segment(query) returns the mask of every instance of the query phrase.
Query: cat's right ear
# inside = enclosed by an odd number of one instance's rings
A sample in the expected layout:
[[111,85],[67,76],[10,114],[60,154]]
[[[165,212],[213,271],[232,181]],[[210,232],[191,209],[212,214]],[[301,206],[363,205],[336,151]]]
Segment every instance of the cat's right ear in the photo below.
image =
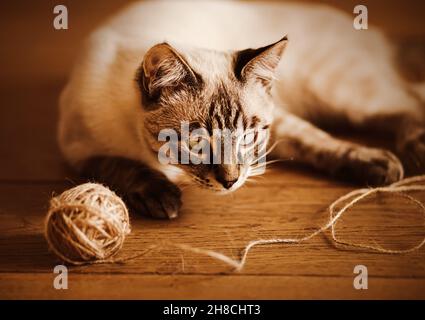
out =
[[139,69],[136,76],[136,80],[143,95],[147,98],[153,100],[158,99],[164,90],[171,89],[182,85],[193,86],[199,81],[199,77],[195,73],[190,67],[184,58],[172,47],[166,43],[162,43],[154,46],[145,54],[142,64]]
[[267,46],[255,49],[248,49],[237,52],[235,58],[234,72],[237,78],[242,81],[254,80],[255,81],[259,80],[264,86],[269,87],[274,77],[274,74],[283,54],[285,48],[288,42],[287,36],[286,36],[276,42]]

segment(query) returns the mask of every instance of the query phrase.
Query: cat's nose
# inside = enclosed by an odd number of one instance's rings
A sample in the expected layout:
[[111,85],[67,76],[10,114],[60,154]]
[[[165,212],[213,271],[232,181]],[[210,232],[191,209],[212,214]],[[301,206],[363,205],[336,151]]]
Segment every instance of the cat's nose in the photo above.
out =
[[229,181],[223,181],[222,184],[224,187],[224,188],[229,189],[237,182],[237,179]]
[[216,180],[223,185],[224,188],[229,189],[236,183],[239,177],[239,165],[229,165],[223,164],[221,165],[216,165],[214,168]]

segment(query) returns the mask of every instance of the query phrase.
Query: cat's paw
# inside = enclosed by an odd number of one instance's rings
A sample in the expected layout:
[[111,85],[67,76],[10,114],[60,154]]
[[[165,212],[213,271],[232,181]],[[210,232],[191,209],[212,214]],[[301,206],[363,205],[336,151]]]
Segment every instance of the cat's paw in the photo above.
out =
[[398,158],[392,153],[386,150],[358,146],[350,148],[346,153],[343,160],[343,164],[338,168],[337,175],[342,176],[348,179],[374,186],[385,185],[398,181],[403,178],[404,173],[402,164]]
[[168,219],[173,219],[177,217],[182,204],[181,196],[181,192],[178,186],[177,186],[166,178],[158,178],[135,187],[129,191],[126,197],[126,201],[130,208],[134,212],[153,217],[153,218]]
[[404,136],[400,140],[398,144],[398,150],[403,161],[407,169],[412,173],[421,173],[425,172],[425,128],[417,126],[413,128]]

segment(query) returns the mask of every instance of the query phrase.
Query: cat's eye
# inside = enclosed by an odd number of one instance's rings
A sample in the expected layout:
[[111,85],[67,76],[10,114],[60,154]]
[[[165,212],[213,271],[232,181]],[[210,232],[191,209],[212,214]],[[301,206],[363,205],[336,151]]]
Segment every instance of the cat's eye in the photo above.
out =
[[199,149],[205,148],[208,143],[209,145],[210,138],[207,130],[203,128],[199,128],[194,130],[190,133],[188,144],[190,150],[194,148]]
[[207,163],[210,157],[210,138],[206,131],[202,129],[197,129],[192,131],[190,135],[188,142],[187,140],[187,145],[191,159],[192,163]]
[[209,141],[205,138],[207,137],[200,136],[196,136],[192,137],[192,135],[189,140],[189,145],[190,149],[194,148],[195,147],[201,147],[206,143]]
[[252,131],[247,132],[243,135],[241,141],[240,139],[239,146],[242,147],[249,147],[253,145],[257,142],[258,137],[258,133],[256,130],[252,130]]

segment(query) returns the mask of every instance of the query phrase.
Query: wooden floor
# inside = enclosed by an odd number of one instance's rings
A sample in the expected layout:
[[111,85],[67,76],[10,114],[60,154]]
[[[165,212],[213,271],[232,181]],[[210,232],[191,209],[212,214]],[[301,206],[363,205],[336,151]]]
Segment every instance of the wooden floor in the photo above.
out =
[[[252,239],[282,237],[301,237],[323,224],[328,216],[327,205],[357,186],[336,181],[306,169],[288,165],[275,167],[257,181],[226,197],[185,193],[183,209],[179,218],[173,221],[158,221],[132,216],[133,230],[122,251],[122,256],[143,252],[153,244],[160,245],[141,257],[122,264],[107,264],[69,268],[69,290],[54,290],[54,266],[60,263],[48,250],[42,234],[43,222],[50,197],[79,182],[63,163],[55,141],[58,94],[63,86],[82,38],[99,22],[122,5],[124,1],[61,2],[68,5],[70,29],[66,31],[54,31],[52,27],[52,2],[47,1],[43,4],[11,2],[1,5],[0,33],[2,62],[0,77],[0,248],[0,298],[14,299],[19,298],[63,299],[74,298],[141,298],[145,299],[204,298],[276,299],[287,298],[375,298],[425,298],[425,250],[403,255],[385,255],[358,250],[335,248],[328,234],[322,234],[302,244],[257,247],[250,252],[245,269],[236,273],[228,266],[209,257],[179,250],[166,244],[172,242],[218,251],[238,259],[242,248]],[[363,243],[377,243],[390,248],[404,248],[420,241],[425,235],[423,217],[414,206],[397,197],[381,196],[364,202],[346,215],[338,226],[338,235],[342,238]],[[403,42],[425,43],[425,31],[415,17],[419,8],[407,8],[399,21],[410,22],[410,27],[405,24],[396,27],[391,23],[394,11],[404,2],[385,1],[390,10],[375,11],[374,19]],[[355,290],[353,268],[359,264],[367,266],[369,277],[368,290]],[[384,1],[371,1],[371,8],[385,8]],[[340,5],[351,12],[353,0]],[[418,198],[425,201],[425,194],[416,194]]]

